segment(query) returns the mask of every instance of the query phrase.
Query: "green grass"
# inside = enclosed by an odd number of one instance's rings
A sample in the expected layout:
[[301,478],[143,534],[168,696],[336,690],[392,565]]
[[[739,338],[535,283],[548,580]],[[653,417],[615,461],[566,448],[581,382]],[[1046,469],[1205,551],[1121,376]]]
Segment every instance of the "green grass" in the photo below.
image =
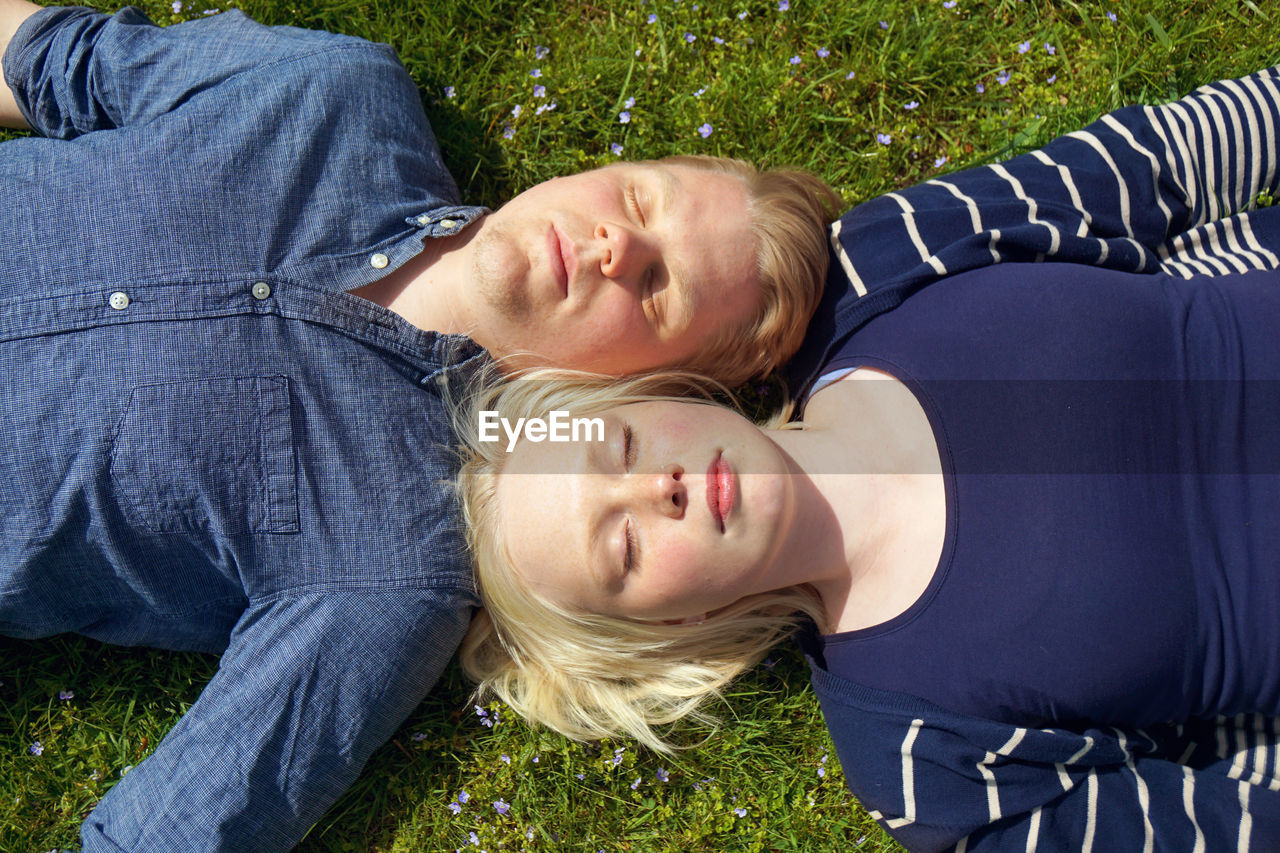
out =
[[[1166,101],[1212,79],[1243,74],[1277,61],[1274,37],[1280,14],[1246,0],[1135,0],[1129,3],[961,0],[950,10],[939,0],[795,0],[781,13],[776,0],[653,0],[649,2],[476,0],[472,2],[243,0],[237,5],[263,22],[336,30],[394,44],[417,82],[446,158],[467,201],[494,205],[546,177],[614,161],[614,143],[631,159],[701,151],[806,167],[830,179],[850,204],[941,173],[1018,154],[1126,103]],[[738,685],[719,712],[725,723],[715,732],[684,731],[683,741],[700,744],[668,760],[623,743],[579,745],[527,728],[494,706],[499,724],[487,728],[467,701],[468,689],[454,669],[303,843],[302,851],[436,851],[467,847],[474,831],[483,849],[597,851],[896,850],[847,794],[800,660],[783,649],[773,669],[763,668]],[[130,766],[142,760],[197,696],[217,664],[209,657],[111,648],[72,637],[35,642],[0,641],[0,851],[39,851],[74,844],[79,821]],[[233,4],[215,0],[174,11],[168,3],[140,3],[158,23],[168,24]],[[471,797],[456,816],[448,807],[465,790]],[[511,806],[505,817],[492,807],[499,799]]]

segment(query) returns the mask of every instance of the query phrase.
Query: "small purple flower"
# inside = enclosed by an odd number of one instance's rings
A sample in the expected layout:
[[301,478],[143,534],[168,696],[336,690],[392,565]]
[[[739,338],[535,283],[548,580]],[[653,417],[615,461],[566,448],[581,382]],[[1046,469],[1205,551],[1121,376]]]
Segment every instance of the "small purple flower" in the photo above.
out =
[[635,102],[635,97],[629,97],[624,103],[624,109],[630,110],[634,106]]
[[824,46],[819,48],[815,51],[817,56],[820,58],[827,58],[830,53],[829,49]]
[[448,807],[452,814],[457,815],[462,811],[462,806],[455,801],[448,804]]
[[820,778],[824,778],[826,774],[825,766],[819,766],[817,769],[817,776]]
[[469,839],[472,845],[479,846],[480,842],[477,834],[474,830],[469,833]]
[[511,114],[513,118],[518,118],[522,111],[522,106],[517,103],[512,110]]
[[702,138],[708,138],[713,132],[713,126],[709,123],[705,123],[698,127],[697,131]]
[[511,762],[510,756],[506,754],[502,754],[499,759],[504,763],[509,765]]
[[850,80],[854,79],[856,75],[856,71],[850,71],[846,76],[846,80]]
[[542,77],[542,72],[540,68],[534,68],[530,73],[531,78],[538,78]]
[[622,144],[616,142],[611,144],[610,149],[613,154],[620,157],[622,155],[624,148]]
[[658,768],[656,772],[656,776],[659,781],[665,783],[669,782],[669,773],[666,769],[662,768]]
[[904,104],[904,109],[909,110],[914,110],[919,107],[919,103],[914,100]]
[[1117,18],[1116,13],[1112,12],[1108,12],[1107,15],[1108,20],[1112,22],[1116,22]]
[[619,113],[618,121],[622,124],[626,124],[630,122],[631,116],[629,112],[625,110]]
[[955,8],[957,4],[957,0],[948,0],[942,4],[943,8],[950,9]]
[[985,92],[985,87],[983,83],[978,83],[976,86],[976,90],[979,95]]
[[747,815],[747,809],[739,807],[732,809],[735,815],[740,818],[745,818]]
[[802,61],[800,56],[795,55],[790,58],[789,63],[792,65],[799,65]]
[[1006,71],[1002,71],[997,74],[996,79],[999,84],[1003,86],[1009,82],[1010,78],[1010,73]]
[[722,45],[725,43],[724,39],[717,36],[712,37],[713,42],[717,45]]
[[933,164],[934,168],[939,168],[947,162],[948,158],[944,155],[945,156],[940,156],[935,160]]
[[779,0],[778,7],[778,12],[785,12],[789,10],[790,6],[789,0]]
[[631,790],[637,790],[642,781],[641,777],[637,777],[630,785]]
[[622,762],[625,751],[625,747],[615,748],[615,750],[612,762],[615,767]]
[[876,133],[876,141],[883,145],[889,145],[891,142],[891,135],[882,133]]
[[458,802],[464,804],[468,803],[470,799],[470,796],[468,792],[463,789],[457,797]]
[[474,708],[476,715],[483,717],[487,717],[488,713],[486,709],[479,705],[475,705]]
[[[509,126],[504,126],[503,136],[507,139],[513,138],[515,132],[513,127]],[[493,720],[489,718],[485,718],[481,720],[481,724],[487,727],[492,728],[494,724]]]
[[585,774],[581,773],[576,773],[578,774],[575,774],[577,779],[581,781],[585,779]]
[[1019,54],[1024,54],[1028,52],[1030,48],[1030,41],[1025,41],[1021,43],[1020,42],[1017,49]]
[[879,20],[879,25],[880,29],[885,30],[889,30],[889,23],[883,20]]
[[1055,74],[1048,78],[1046,82],[1049,84],[1056,82],[1057,76],[1056,78],[1056,74]]
[[536,84],[533,88],[533,96],[536,98],[546,98],[546,89],[545,85],[540,84]]
[[173,14],[178,14],[182,11],[183,5],[181,0],[174,0],[171,6]]
[[543,59],[547,56],[549,52],[549,48],[542,46],[535,46],[535,58],[539,60]]
[[[509,140],[513,138],[515,134],[515,129],[509,125],[505,125],[502,134],[505,139]],[[493,725],[493,720],[486,718],[481,721],[483,725],[491,728]]]
[[650,24],[656,23],[658,18],[656,14],[650,13],[647,18],[647,23]]
[[685,32],[684,38],[687,43],[691,44],[696,40],[696,36],[689,32]]
[[546,111],[552,111],[556,109],[557,103],[553,101],[547,104],[541,105],[535,110],[535,115],[539,115]]
[[763,661],[763,664],[768,670],[773,671],[777,665],[777,661],[771,657],[767,658]]
[[499,800],[493,803],[493,807],[496,812],[501,815],[507,815],[510,810],[510,805],[500,798]]
[[58,695],[58,699],[62,701],[68,701],[74,698],[74,692],[67,690],[61,690]]
[[37,740],[32,743],[28,748],[29,755],[37,756],[42,755],[44,748],[41,742]]
[[411,735],[411,739],[415,742],[421,742],[426,740],[428,736],[427,734],[420,732],[416,732]]
[[455,87],[451,86],[444,86],[443,92],[446,98],[450,99],[455,98],[456,94]]
[[748,16],[748,12],[744,11],[739,13],[737,17],[738,17],[739,20],[744,20]]
[[1049,55],[1053,55],[1056,53],[1056,49],[1051,44],[1046,42],[1044,45],[1045,50]]

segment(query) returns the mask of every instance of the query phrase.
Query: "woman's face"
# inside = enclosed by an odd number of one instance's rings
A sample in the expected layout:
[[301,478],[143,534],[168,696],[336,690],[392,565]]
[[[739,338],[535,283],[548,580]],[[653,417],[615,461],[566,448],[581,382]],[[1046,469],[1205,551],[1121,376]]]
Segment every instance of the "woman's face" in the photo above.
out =
[[620,406],[603,413],[604,441],[550,442],[519,441],[496,485],[498,520],[515,572],[537,592],[570,607],[596,613],[654,621],[692,618],[747,596],[788,585],[773,573],[796,503],[785,457],[768,437],[748,421],[724,407],[693,403],[651,402]]

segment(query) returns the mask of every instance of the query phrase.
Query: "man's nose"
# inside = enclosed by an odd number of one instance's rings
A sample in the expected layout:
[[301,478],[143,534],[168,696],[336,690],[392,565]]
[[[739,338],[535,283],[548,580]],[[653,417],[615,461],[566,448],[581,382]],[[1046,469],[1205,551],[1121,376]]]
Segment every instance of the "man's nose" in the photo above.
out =
[[638,508],[651,509],[668,518],[682,519],[688,506],[688,491],[683,481],[684,471],[678,464],[670,464],[657,472],[636,473],[629,476],[632,503]]
[[602,223],[596,227],[595,234],[602,248],[600,267],[602,274],[608,278],[625,282],[640,279],[640,274],[649,262],[650,251],[647,241],[631,228],[622,224]]

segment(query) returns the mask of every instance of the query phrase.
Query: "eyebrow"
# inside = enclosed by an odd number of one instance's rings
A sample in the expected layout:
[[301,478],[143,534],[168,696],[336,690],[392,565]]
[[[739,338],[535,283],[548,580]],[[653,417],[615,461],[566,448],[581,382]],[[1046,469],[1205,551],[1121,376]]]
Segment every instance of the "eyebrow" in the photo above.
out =
[[[674,300],[675,316],[668,318],[668,322],[680,328],[689,327],[697,313],[697,290],[687,270],[673,257],[663,257],[669,272],[669,287],[673,281],[679,284],[677,291],[682,298]],[[670,170],[665,167],[659,167],[656,171],[659,176],[660,204],[663,214],[669,216],[680,193],[680,185]],[[672,305],[672,300],[668,300],[668,305]]]

